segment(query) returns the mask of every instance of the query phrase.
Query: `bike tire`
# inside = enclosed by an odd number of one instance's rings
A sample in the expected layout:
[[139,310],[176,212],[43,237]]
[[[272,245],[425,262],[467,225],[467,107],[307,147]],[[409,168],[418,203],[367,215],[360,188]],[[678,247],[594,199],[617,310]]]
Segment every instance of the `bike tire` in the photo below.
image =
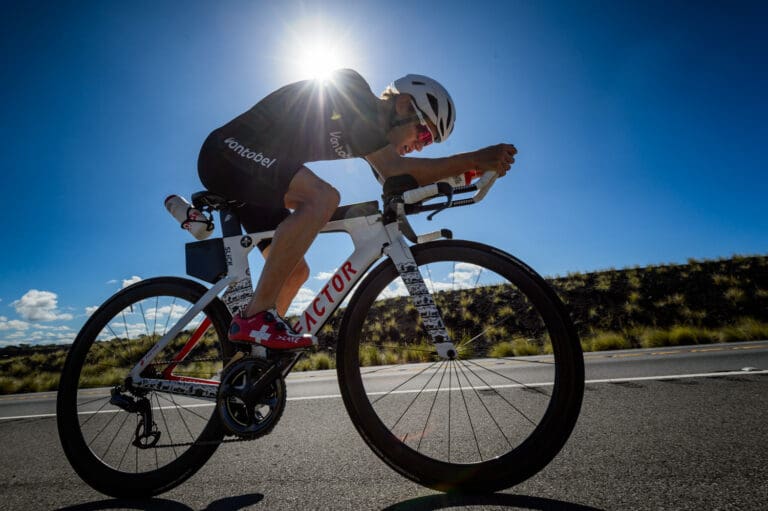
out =
[[[364,366],[372,338],[386,339],[380,344],[394,359],[408,355],[409,339],[430,340],[418,326],[420,320],[391,260],[384,261],[367,275],[348,305],[340,327],[337,366],[341,395],[353,423],[363,439],[382,460],[406,478],[436,490],[487,493],[511,487],[531,477],[548,464],[564,446],[575,425],[580,411],[584,386],[583,357],[578,337],[563,303],[541,277],[519,259],[489,246],[467,241],[441,240],[410,248],[456,345],[460,345],[457,360],[441,361],[433,353],[431,360],[415,366]],[[535,357],[507,357],[489,361],[487,342],[493,330],[501,338],[517,335],[544,351],[550,341],[552,354]],[[399,312],[394,325],[380,327],[383,308],[377,302],[399,288],[401,296],[393,304]],[[476,327],[467,319],[474,311],[495,324]],[[436,275],[442,271],[453,274],[454,290],[436,291],[448,287]],[[415,378],[427,378],[430,363],[439,364],[423,387]],[[525,383],[524,378],[540,378],[538,372],[552,381]],[[388,380],[400,373],[405,382],[395,386]],[[484,290],[478,285],[481,278],[490,285]],[[460,423],[472,432],[456,432]],[[496,370],[492,363],[511,366]],[[437,381],[443,366],[437,389],[430,381]],[[440,411],[443,420],[432,419]],[[489,407],[500,412],[495,418]],[[467,396],[476,400],[470,407]]]
[[[176,304],[184,301],[194,305],[208,289],[198,283],[184,278],[161,277],[141,281],[122,290],[111,297],[90,317],[79,333],[69,351],[63,369],[57,397],[57,421],[60,440],[67,459],[81,478],[93,488],[105,494],[120,498],[146,497],[164,492],[180,484],[201,468],[215,451],[224,434],[215,406],[179,403],[184,398],[151,391],[148,399],[157,419],[161,442],[178,441],[184,427],[187,431],[182,438],[194,444],[185,449],[174,447],[159,447],[140,450],[131,444],[133,423],[126,425],[132,413],[109,405],[110,396],[93,386],[89,379],[113,378],[117,386],[127,372],[142,356],[161,334],[162,319],[176,317]],[[231,355],[226,340],[231,317],[227,307],[218,299],[214,299],[200,314],[212,322],[207,331],[214,346],[208,350],[218,351],[220,359]],[[127,318],[140,309],[147,333],[133,334],[134,325]],[[102,454],[102,447],[118,423],[119,427]],[[165,299],[160,306],[163,296],[173,301],[169,311]],[[125,323],[125,336],[121,339],[120,322]],[[107,424],[96,435],[91,432],[101,427],[100,421]],[[134,349],[139,342],[146,343],[141,349]],[[85,399],[87,392],[98,397]],[[119,463],[116,459],[123,447],[125,443]],[[135,471],[130,467],[135,456]],[[153,319],[154,323],[151,336],[149,332]],[[211,362],[213,369],[221,364]],[[100,409],[93,411],[103,401]]]

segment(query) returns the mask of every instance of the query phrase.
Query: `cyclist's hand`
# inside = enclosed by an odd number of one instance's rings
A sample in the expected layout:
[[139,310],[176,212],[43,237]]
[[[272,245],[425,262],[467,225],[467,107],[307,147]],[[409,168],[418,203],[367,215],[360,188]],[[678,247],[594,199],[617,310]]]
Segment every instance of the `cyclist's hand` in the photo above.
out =
[[517,153],[517,149],[512,144],[499,144],[475,151],[475,155],[477,168],[481,171],[487,171],[492,170],[497,172],[499,177],[503,177],[515,161],[514,157]]

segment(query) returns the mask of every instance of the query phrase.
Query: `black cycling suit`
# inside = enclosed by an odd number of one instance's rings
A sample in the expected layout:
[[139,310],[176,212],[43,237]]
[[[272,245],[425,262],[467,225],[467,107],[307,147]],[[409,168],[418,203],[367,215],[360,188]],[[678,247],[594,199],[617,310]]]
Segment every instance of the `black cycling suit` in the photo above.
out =
[[211,133],[203,144],[198,161],[198,172],[203,185],[211,191],[246,204],[238,212],[248,233],[272,230],[291,213],[284,206],[283,199],[291,180],[306,162],[366,156],[386,146],[388,142],[378,119],[379,99],[374,95],[366,81],[355,71],[346,69],[338,71],[327,81],[308,80],[286,85],[269,95],[249,110]]

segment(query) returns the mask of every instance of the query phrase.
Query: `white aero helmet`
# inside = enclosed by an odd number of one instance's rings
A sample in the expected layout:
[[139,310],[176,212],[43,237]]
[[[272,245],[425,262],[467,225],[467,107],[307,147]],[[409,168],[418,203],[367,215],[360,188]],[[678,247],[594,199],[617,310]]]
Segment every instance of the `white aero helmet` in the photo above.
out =
[[408,94],[413,97],[416,105],[421,111],[437,127],[436,142],[441,142],[447,139],[453,130],[456,115],[454,104],[449,93],[440,83],[426,76],[414,74],[409,74],[394,81],[390,87],[394,92]]

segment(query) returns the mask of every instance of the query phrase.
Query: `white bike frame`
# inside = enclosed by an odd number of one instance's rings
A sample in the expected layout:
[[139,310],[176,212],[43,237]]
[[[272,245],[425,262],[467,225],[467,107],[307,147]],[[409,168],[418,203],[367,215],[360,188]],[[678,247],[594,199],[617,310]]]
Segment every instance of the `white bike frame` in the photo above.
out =
[[[374,263],[385,254],[393,261],[417,307],[425,327],[436,346],[438,355],[447,359],[456,350],[444,326],[439,312],[427,288],[398,222],[384,223],[381,211],[374,214],[330,221],[320,232],[345,232],[351,237],[354,247],[353,253],[339,268],[301,314],[293,329],[315,335]],[[222,238],[227,269],[226,275],[215,283],[145,355],[132,369],[130,375],[134,387],[216,399],[218,381],[176,376],[172,375],[172,368],[185,358],[211,323],[204,321],[164,374],[164,379],[142,377],[141,373],[178,334],[223,291],[227,290],[222,299],[233,314],[247,306],[253,291],[248,256],[260,240],[274,237],[275,230]],[[437,185],[430,185],[403,193],[403,204],[414,204],[438,195]],[[471,189],[478,192],[471,198],[465,200],[464,204],[480,202],[497,177],[494,172],[487,172]],[[417,244],[443,237],[441,230],[417,237]],[[254,345],[253,355],[264,356],[265,349]],[[404,213],[400,210],[397,217],[404,218]]]

